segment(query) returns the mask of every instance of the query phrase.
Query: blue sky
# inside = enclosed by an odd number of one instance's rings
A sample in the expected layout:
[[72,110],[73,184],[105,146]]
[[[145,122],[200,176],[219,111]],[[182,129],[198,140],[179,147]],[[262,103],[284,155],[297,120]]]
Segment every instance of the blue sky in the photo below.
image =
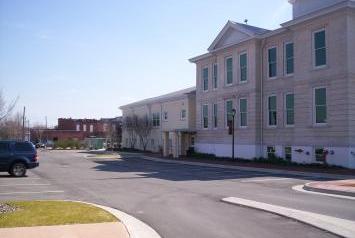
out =
[[50,125],[55,125],[58,117],[89,118],[114,117],[121,114],[119,106],[133,101],[155,96],[195,85],[195,67],[187,59],[204,53],[228,19],[240,22],[247,18],[249,24],[270,29],[278,28],[279,24],[291,19],[291,5],[285,0],[271,0],[267,1],[251,0],[144,0],[137,1],[104,0],[0,0],[0,87],[8,100],[19,95],[18,110],[26,105],[31,123],[43,123],[46,115]]

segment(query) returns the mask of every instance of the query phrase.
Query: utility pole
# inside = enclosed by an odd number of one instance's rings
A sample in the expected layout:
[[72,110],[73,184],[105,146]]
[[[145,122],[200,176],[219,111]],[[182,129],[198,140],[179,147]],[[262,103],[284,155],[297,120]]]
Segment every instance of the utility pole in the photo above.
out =
[[22,141],[25,141],[25,118],[26,108],[24,107],[23,111],[22,126]]
[[45,129],[49,128],[48,127],[47,120],[47,116],[45,116]]

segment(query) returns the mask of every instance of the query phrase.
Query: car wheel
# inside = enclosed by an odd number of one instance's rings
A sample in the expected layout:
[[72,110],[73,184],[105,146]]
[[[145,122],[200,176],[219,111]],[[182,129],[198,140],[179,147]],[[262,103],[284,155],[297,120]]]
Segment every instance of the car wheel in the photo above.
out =
[[21,162],[16,162],[18,163],[13,164],[10,170],[10,174],[16,177],[21,177],[25,176],[26,172],[27,168],[26,170],[26,166],[25,164]]

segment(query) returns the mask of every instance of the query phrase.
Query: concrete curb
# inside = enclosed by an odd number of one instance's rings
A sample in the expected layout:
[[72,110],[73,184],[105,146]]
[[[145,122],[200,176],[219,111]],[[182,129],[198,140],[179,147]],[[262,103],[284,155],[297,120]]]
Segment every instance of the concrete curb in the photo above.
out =
[[249,200],[233,197],[229,197],[227,198],[223,198],[222,201],[231,204],[241,206],[249,207],[255,209],[264,211],[279,215],[285,217],[296,220],[301,222],[312,226],[329,232],[338,236],[349,238],[355,238],[355,221],[348,220],[315,213],[298,210],[279,206]]
[[304,190],[310,191],[314,192],[323,193],[331,194],[344,196],[353,197],[355,198],[355,193],[351,192],[344,191],[332,189],[321,188],[312,186],[312,182],[308,183],[306,183],[303,187]]
[[86,204],[94,206],[102,209],[112,214],[122,222],[125,226],[129,234],[129,238],[161,238],[161,236],[152,228],[143,222],[128,214],[113,208],[96,204],[87,202],[79,201],[71,201],[73,202],[77,202]]
[[289,171],[277,169],[254,168],[252,167],[233,166],[227,165],[214,164],[198,162],[184,161],[173,161],[151,157],[145,155],[126,152],[121,153],[123,154],[134,155],[138,155],[144,159],[159,162],[175,164],[182,164],[187,165],[207,167],[218,168],[230,169],[243,171],[262,172],[276,174],[281,174],[297,176],[313,177],[317,178],[338,179],[354,179],[355,177],[355,176],[347,175],[342,175],[322,173],[301,172],[295,171]]
[[341,195],[332,194],[320,192],[309,191],[304,189],[304,185],[296,185],[291,188],[294,190],[300,192],[316,195],[326,196],[331,197],[338,198],[342,199],[355,200],[355,197],[352,197]]

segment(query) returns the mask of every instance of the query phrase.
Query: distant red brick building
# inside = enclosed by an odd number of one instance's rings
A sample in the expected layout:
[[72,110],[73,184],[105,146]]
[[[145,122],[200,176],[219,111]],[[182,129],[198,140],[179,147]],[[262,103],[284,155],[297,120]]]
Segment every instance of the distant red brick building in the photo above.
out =
[[120,116],[115,118],[104,118],[99,120],[95,119],[83,119],[61,118],[58,119],[58,124],[55,129],[35,128],[31,128],[31,140],[35,143],[41,142],[44,143],[48,141],[54,141],[66,140],[71,139],[81,141],[85,140],[87,138],[106,138],[117,141],[118,139],[120,143],[121,134],[122,120]]

